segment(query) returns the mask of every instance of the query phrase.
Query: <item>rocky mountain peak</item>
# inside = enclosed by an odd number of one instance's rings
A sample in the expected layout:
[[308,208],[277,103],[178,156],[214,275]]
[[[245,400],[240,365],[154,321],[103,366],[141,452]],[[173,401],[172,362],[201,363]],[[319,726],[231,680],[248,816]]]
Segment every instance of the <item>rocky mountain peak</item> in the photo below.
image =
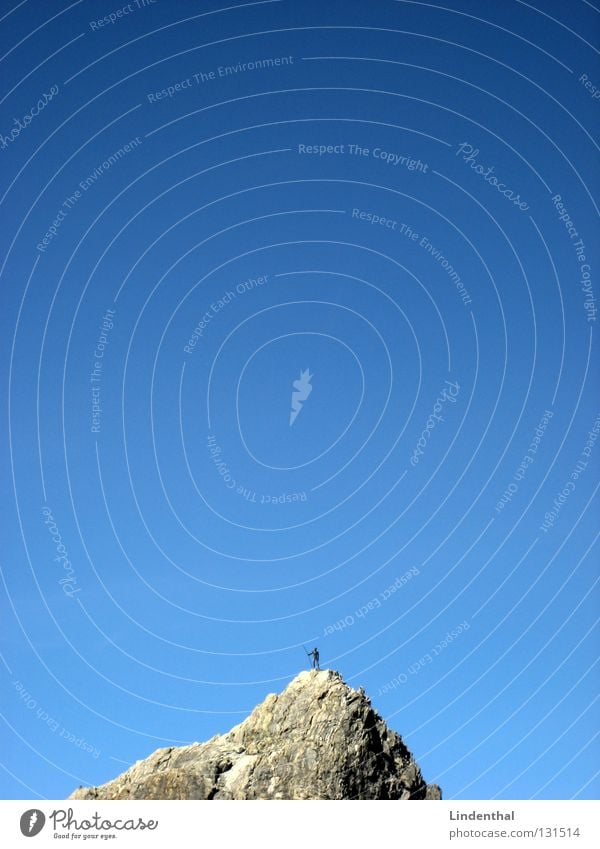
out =
[[301,671],[280,694],[271,694],[253,710],[249,717],[225,734],[216,736],[207,742],[159,749],[113,780],[101,786],[79,789],[72,794],[72,799],[224,799],[397,799],[404,800],[441,799],[441,791],[437,785],[427,785],[416,762],[399,735],[390,729],[372,707],[370,700],[362,689],[354,690],[346,685],[339,673],[332,670]]

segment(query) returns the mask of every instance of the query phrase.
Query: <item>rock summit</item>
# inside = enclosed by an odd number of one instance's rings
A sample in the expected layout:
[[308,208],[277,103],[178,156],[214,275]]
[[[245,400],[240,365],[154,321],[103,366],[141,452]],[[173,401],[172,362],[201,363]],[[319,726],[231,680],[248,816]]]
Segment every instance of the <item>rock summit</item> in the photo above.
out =
[[91,800],[148,799],[211,800],[318,799],[339,800],[362,799],[412,800],[441,799],[440,787],[426,783],[416,762],[400,736],[389,728],[372,707],[370,700],[362,689],[353,690],[332,670],[300,672],[279,695],[270,694],[244,721],[227,732],[202,743],[158,749],[146,759],[139,761],[118,777],[101,786],[76,790],[70,798]]

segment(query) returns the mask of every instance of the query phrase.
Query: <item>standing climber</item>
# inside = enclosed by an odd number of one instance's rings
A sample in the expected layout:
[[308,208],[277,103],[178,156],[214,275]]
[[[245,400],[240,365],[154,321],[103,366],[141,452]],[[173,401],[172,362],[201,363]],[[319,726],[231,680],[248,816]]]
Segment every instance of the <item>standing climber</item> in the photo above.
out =
[[311,652],[307,652],[307,655],[312,658],[312,668],[315,669],[320,670],[319,660],[320,654],[316,646]]

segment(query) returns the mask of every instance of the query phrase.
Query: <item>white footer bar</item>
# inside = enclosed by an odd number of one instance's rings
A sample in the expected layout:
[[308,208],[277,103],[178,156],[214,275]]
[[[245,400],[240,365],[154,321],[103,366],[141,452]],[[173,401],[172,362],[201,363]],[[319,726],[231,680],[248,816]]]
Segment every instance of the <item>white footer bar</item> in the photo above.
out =
[[173,801],[94,802],[90,801],[25,801],[0,801],[0,841],[4,847],[39,847],[71,844],[124,847],[194,847],[210,845],[224,848],[245,845],[257,845],[264,849],[320,849],[344,840],[356,845],[404,846],[408,840],[421,847],[513,847],[562,847],[566,849],[595,849],[600,846],[599,803],[591,801],[504,801],[500,803],[481,801],[376,802],[284,801],[231,802]]

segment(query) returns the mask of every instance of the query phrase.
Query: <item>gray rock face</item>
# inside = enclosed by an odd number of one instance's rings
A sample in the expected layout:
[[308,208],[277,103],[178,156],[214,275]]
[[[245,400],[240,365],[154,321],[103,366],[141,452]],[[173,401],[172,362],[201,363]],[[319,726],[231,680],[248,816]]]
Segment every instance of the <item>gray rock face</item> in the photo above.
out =
[[399,735],[388,729],[363,692],[349,688],[336,671],[312,671],[301,672],[280,695],[268,695],[246,720],[224,735],[216,736],[207,742],[176,748],[160,748],[146,759],[138,762],[117,778],[99,787],[78,789],[70,798],[111,800],[124,799],[240,800],[275,799],[396,799],[403,800],[442,799],[438,785],[426,785],[418,766]]

